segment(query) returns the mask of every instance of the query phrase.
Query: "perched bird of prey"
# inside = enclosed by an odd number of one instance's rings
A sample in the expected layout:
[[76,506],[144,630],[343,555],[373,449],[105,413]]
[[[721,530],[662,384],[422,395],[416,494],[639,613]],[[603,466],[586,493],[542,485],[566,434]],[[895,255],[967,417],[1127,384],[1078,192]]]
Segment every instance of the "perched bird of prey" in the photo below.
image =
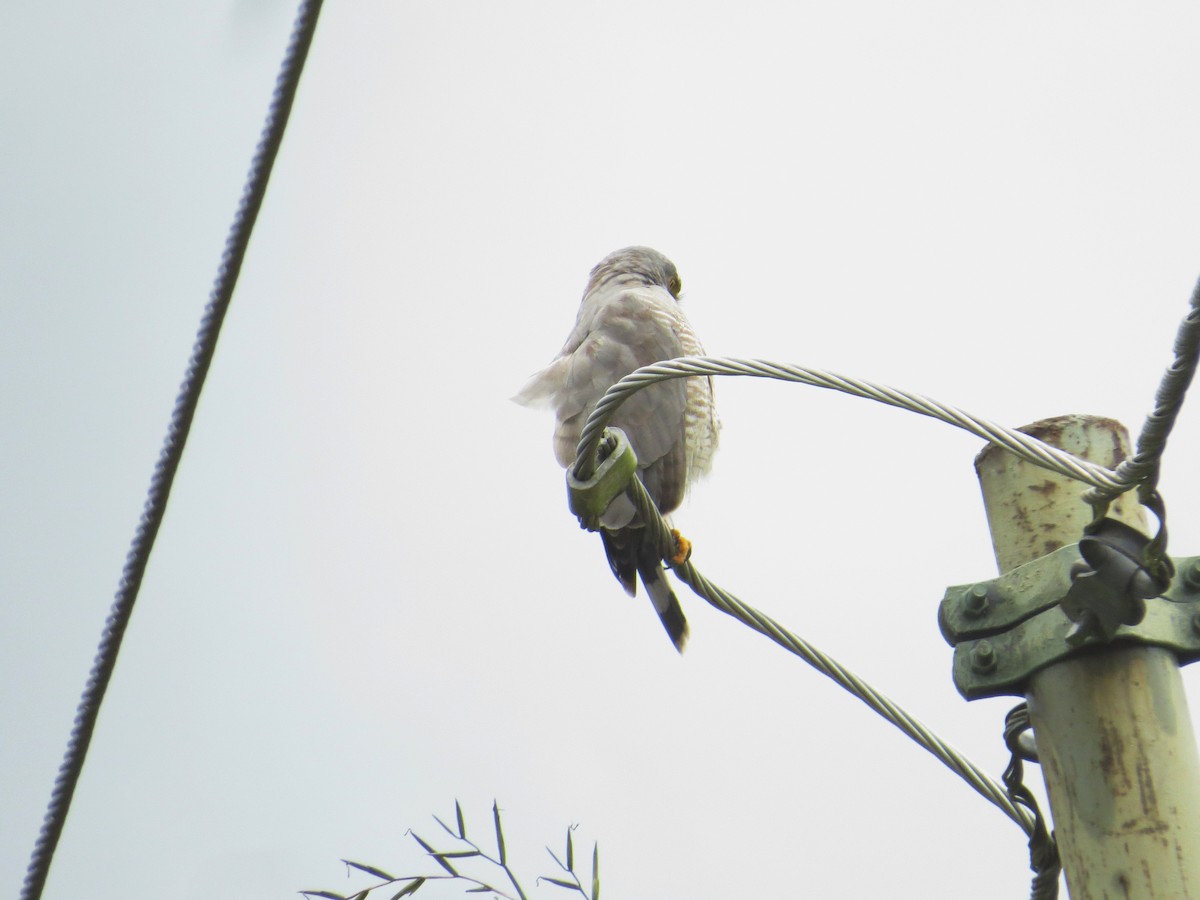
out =
[[[629,247],[610,254],[592,269],[574,327],[559,355],[544,369],[532,377],[514,400],[525,405],[549,405],[557,415],[553,446],[557,460],[565,468],[573,465],[583,425],[609,386],[637,368],[670,358],[704,353],[679,304],[681,282],[674,264],[659,252],[645,247]],[[711,378],[701,376],[659,382],[634,394],[619,407],[610,424],[624,430],[638,458],[638,475],[663,515],[676,510],[693,480],[708,470],[718,441],[719,423],[713,406]],[[679,603],[666,578],[662,559],[630,500],[623,495],[612,502],[601,520],[601,536],[612,571],[632,597],[639,576],[675,647],[682,652],[689,630]]]

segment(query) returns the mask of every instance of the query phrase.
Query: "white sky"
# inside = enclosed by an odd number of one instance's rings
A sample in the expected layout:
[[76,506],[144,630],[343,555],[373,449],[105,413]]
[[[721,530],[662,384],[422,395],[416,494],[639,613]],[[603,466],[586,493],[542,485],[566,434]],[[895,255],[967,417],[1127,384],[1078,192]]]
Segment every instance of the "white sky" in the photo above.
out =
[[[1029,882],[1023,834],[930,757],[812,670],[686,595],[693,642],[679,659],[644,599],[629,601],[609,574],[598,542],[571,519],[549,445],[550,420],[506,399],[562,345],[591,265],[617,246],[649,243],[678,263],[690,318],[712,355],[767,356],[921,391],[1012,426],[1073,411],[1110,415],[1140,429],[1200,265],[1200,10],[1194,4],[968,3],[363,2],[326,8],[278,164],[45,897],[285,898],[306,887],[350,891],[339,856],[411,873],[426,867],[403,833],[463,804],[473,831],[486,838],[493,796],[507,812],[510,851],[531,884],[574,821],[581,849],[600,839],[605,897],[1025,897]],[[294,10],[289,3],[8,4],[0,14],[0,410],[0,884],[19,886],[256,139]],[[725,378],[716,387],[725,428],[713,474],[679,515],[702,571],[863,674],[999,777],[1006,699],[965,704],[954,690],[935,612],[945,587],[996,573],[971,460],[982,442],[930,420],[803,387]],[[1175,555],[1200,553],[1200,417],[1194,400],[1174,436],[1163,477]]]

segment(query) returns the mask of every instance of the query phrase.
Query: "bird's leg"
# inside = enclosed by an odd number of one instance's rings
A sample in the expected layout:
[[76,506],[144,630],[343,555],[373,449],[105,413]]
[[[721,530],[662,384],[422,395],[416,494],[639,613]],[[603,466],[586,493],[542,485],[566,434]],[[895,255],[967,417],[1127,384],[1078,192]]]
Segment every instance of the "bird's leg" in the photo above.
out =
[[675,542],[675,549],[669,560],[672,565],[680,565],[686,562],[690,557],[692,549],[692,545],[690,541],[681,534],[679,530],[675,529],[671,529],[671,534]]

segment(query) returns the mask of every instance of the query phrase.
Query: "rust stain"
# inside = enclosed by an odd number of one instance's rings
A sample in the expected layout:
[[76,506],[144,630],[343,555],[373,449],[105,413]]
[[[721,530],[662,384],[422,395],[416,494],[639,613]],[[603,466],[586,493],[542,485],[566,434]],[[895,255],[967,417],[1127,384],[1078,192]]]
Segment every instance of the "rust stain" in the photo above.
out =
[[1049,479],[1047,479],[1039,485],[1031,485],[1028,489],[1049,498],[1051,496],[1060,489],[1060,485]]
[[1111,438],[1112,442],[1112,459],[1108,467],[1115,467],[1126,460],[1126,455],[1122,440],[1121,427],[1118,423],[1114,423],[1117,427],[1112,430]]
[[1132,787],[1126,765],[1124,741],[1118,729],[1107,723],[1102,723],[1099,744],[1099,764],[1102,772],[1115,793],[1125,795]]
[[1029,511],[1023,506],[1018,505],[1013,508],[1013,517],[1015,522],[1020,526],[1022,531],[1028,531],[1030,528]]
[[1153,819],[1158,819],[1157,797],[1154,779],[1154,775],[1145,759],[1139,759],[1136,769],[1141,804],[1144,814]]

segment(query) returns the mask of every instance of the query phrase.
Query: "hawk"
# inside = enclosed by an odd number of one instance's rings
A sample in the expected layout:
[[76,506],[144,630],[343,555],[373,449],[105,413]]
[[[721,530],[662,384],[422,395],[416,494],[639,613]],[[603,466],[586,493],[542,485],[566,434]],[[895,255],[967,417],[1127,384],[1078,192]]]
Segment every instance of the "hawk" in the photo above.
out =
[[[554,452],[560,466],[571,467],[586,419],[608,388],[639,367],[681,356],[705,353],[679,305],[681,281],[674,264],[659,252],[646,247],[629,247],[610,254],[592,269],[574,327],[558,357],[530,379],[514,400],[524,405],[548,405],[555,411]],[[638,476],[664,516],[677,509],[693,480],[708,471],[718,441],[719,423],[713,406],[711,377],[696,376],[659,382],[632,395],[619,407],[610,424],[624,430],[638,458]],[[630,500],[623,495],[614,500],[601,519],[600,535],[614,576],[633,597],[639,576],[674,646],[682,652],[689,628],[679,603],[666,578],[662,559]]]

